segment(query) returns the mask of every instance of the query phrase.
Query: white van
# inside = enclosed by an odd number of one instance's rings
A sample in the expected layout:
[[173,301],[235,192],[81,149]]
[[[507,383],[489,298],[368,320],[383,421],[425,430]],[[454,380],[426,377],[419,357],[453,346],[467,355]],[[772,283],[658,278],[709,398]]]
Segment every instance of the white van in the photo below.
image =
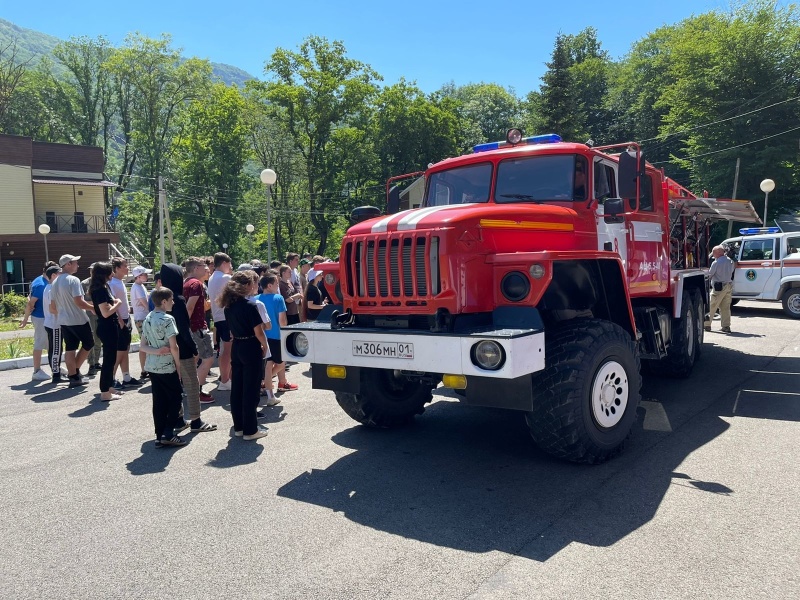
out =
[[722,244],[732,248],[732,253],[728,256],[735,256],[737,261],[734,274],[733,299],[766,300],[781,300],[785,314],[795,318],[800,318],[800,232],[781,233],[778,227],[740,229],[741,236],[725,240]]

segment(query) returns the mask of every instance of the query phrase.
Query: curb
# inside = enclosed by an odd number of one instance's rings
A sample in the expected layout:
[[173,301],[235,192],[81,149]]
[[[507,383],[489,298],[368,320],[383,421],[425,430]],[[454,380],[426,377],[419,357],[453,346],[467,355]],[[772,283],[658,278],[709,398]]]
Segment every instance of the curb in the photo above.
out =
[[[0,360],[0,371],[15,370],[13,369],[31,368],[33,365],[33,360],[32,356],[27,356],[14,359],[10,359]],[[131,344],[130,353],[138,352],[139,348],[139,343],[137,342]],[[43,353],[43,366],[46,366],[44,358],[47,355]],[[64,362],[62,354],[62,364]]]

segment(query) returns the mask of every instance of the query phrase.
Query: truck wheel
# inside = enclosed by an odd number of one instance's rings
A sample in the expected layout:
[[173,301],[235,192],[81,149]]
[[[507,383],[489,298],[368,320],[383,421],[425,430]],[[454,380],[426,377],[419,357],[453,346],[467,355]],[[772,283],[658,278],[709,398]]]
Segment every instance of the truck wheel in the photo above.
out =
[[697,315],[692,292],[684,291],[682,299],[681,316],[677,319],[673,319],[672,326],[672,339],[665,358],[653,365],[655,373],[677,378],[685,378],[690,375],[697,355],[698,338],[696,321]]
[[525,415],[531,435],[538,446],[551,455],[575,462],[594,464],[603,462],[621,450],[635,421],[641,386],[640,365],[635,345],[629,334],[616,324],[607,321],[582,319],[568,322],[557,329],[546,341],[546,368],[534,376],[534,409]]
[[423,412],[425,404],[432,400],[431,386],[411,381],[393,370],[379,369],[363,369],[361,377],[361,393],[335,392],[338,404],[350,417],[366,426],[381,428],[389,428],[402,426],[411,422],[414,416]]
[[800,318],[800,287],[794,287],[786,290],[782,296],[782,303],[784,312],[791,317],[796,318]]
[[695,360],[699,359],[702,353],[704,338],[704,324],[706,311],[706,307],[703,300],[702,295],[699,289],[694,289],[692,293],[692,299],[695,310],[695,325],[696,337]]

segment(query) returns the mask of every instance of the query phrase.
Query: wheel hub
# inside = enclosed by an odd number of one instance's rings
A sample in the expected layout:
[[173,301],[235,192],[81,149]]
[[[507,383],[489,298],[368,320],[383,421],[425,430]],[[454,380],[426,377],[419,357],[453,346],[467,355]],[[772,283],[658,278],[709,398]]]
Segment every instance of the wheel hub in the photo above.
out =
[[800,314],[800,294],[794,294],[789,297],[788,304],[787,302],[789,308],[793,313]]
[[605,428],[609,428],[618,424],[624,415],[627,406],[629,394],[629,387],[627,374],[621,364],[615,361],[610,361],[603,364],[595,376],[592,388],[592,406],[593,416],[598,425]]

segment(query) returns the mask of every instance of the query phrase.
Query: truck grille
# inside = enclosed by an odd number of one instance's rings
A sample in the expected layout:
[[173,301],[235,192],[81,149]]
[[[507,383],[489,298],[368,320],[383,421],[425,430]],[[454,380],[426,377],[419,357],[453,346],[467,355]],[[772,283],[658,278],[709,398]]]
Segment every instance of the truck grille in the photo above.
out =
[[386,299],[381,305],[393,305],[431,298],[440,292],[439,266],[438,261],[439,238],[414,234],[391,239],[367,239],[346,243],[344,256],[347,266],[347,292],[351,297],[367,299]]

